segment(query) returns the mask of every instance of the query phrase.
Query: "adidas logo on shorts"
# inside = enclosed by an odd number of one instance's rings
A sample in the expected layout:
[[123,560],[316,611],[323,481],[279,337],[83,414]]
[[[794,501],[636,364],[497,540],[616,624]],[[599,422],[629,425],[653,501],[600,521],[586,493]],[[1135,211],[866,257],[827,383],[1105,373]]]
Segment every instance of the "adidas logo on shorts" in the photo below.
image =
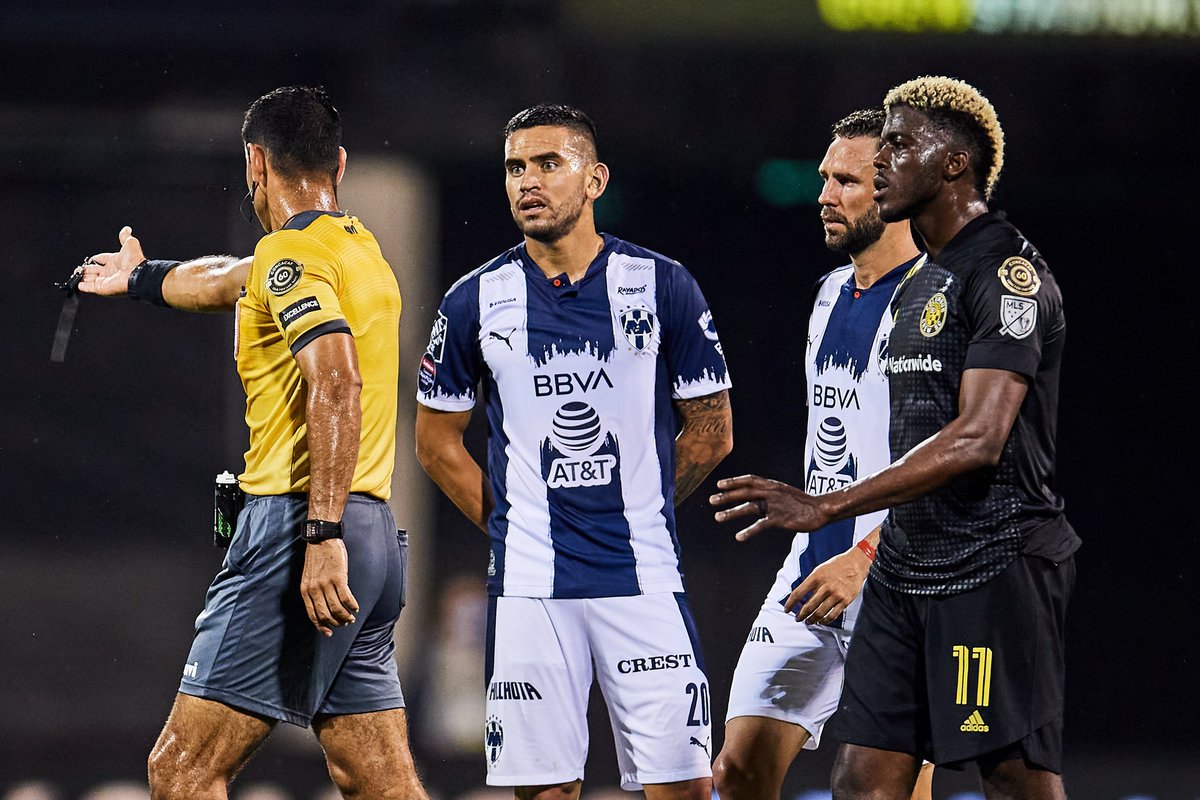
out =
[[959,729],[964,732],[989,732],[989,726],[983,720],[977,708],[962,724]]

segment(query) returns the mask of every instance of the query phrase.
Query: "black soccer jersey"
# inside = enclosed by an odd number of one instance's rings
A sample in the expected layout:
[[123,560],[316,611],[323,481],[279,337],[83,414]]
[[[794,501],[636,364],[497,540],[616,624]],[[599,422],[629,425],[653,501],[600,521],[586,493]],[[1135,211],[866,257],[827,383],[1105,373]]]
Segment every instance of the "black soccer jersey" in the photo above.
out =
[[977,368],[1002,369],[1020,373],[1030,382],[1028,392],[997,465],[962,475],[930,494],[893,508],[883,532],[873,577],[899,592],[946,595],[966,591],[991,579],[1023,552],[1060,560],[1077,548],[1080,541],[1064,517],[1062,499],[1055,490],[1054,468],[1058,385],[1065,327],[1060,289],[1040,254],[1001,214],[989,213],[970,221],[933,261],[912,275],[893,301],[897,317],[888,347],[891,411],[890,447],[894,460],[936,433],[958,415],[958,396],[963,370]]

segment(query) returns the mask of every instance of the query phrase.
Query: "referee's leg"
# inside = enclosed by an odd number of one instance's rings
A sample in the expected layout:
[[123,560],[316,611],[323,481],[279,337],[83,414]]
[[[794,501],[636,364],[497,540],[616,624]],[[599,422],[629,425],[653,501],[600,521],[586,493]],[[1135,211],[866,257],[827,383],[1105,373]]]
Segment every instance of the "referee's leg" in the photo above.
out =
[[215,701],[178,693],[173,707],[148,760],[148,774],[152,800],[224,800],[227,796],[227,786],[274,727],[275,721],[238,710]]
[[325,752],[330,775],[344,798],[368,798],[372,800],[396,800],[400,798],[415,800],[429,800],[422,786],[410,751],[405,710],[400,708],[375,712],[322,716],[314,719],[313,728]]

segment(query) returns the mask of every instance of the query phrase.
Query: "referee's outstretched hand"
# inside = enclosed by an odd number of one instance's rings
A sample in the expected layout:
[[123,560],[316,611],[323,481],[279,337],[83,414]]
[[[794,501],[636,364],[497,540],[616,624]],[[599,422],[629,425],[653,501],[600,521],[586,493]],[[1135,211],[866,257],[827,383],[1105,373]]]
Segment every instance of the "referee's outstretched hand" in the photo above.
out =
[[769,528],[780,528],[792,531],[813,531],[829,521],[827,515],[821,510],[818,498],[783,482],[752,475],[738,476],[717,481],[718,493],[710,496],[709,505],[726,508],[714,514],[717,523],[744,518],[755,518],[754,522],[736,533],[735,538],[741,542]]
[[99,253],[90,257],[83,266],[83,275],[78,287],[78,291],[104,296],[127,295],[130,275],[135,267],[144,260],[142,248],[138,239],[132,235],[132,228],[126,225],[118,233],[120,248],[118,252]]
[[325,636],[332,636],[334,627],[354,623],[359,606],[348,585],[348,558],[344,542],[340,539],[330,539],[306,545],[305,562],[301,579],[301,592],[308,616],[313,625]]

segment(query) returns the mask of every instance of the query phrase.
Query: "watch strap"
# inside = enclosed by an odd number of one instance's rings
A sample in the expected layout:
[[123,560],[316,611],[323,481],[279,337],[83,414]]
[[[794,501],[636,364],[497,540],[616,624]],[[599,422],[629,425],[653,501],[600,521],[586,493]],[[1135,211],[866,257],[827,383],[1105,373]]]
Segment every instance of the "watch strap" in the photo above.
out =
[[304,524],[303,533],[304,540],[309,543],[317,543],[331,539],[343,539],[343,527],[341,522],[335,522],[313,519],[307,519]]

